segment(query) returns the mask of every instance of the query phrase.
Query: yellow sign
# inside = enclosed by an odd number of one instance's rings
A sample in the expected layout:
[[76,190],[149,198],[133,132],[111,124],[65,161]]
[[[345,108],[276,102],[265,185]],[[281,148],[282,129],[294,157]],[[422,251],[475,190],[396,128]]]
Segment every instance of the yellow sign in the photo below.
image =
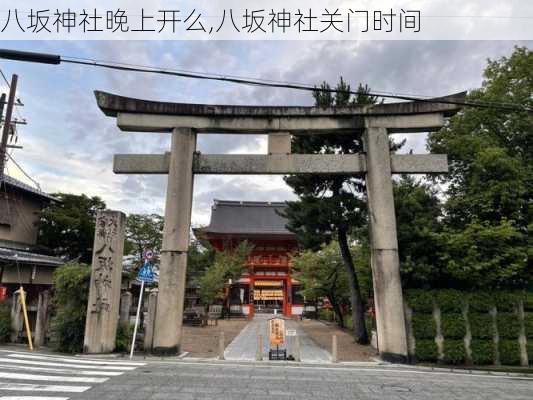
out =
[[253,294],[254,298],[254,300],[283,300],[284,298],[283,294],[283,290],[254,290]]
[[254,282],[254,286],[263,286],[280,287],[283,285],[283,281],[279,280],[280,281],[264,280],[257,280]]
[[285,327],[284,320],[279,318],[276,318],[269,320],[270,344],[272,346],[277,346],[285,344]]

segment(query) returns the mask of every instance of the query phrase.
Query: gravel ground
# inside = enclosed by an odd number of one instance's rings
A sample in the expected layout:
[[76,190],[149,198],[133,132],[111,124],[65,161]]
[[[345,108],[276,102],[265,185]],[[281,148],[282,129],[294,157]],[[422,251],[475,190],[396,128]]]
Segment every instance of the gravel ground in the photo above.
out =
[[338,352],[339,361],[372,361],[372,358],[377,356],[377,352],[370,346],[366,346],[360,345],[354,342],[353,338],[350,334],[333,324],[315,320],[304,320],[299,322],[299,324],[306,334],[311,338],[320,346],[331,352],[332,335],[337,334]]
[[218,357],[218,342],[219,332],[224,331],[226,346],[236,337],[248,322],[248,320],[233,319],[231,320],[218,320],[218,326],[212,326],[200,327],[183,325],[183,336],[182,351],[190,353],[186,357],[206,358]]

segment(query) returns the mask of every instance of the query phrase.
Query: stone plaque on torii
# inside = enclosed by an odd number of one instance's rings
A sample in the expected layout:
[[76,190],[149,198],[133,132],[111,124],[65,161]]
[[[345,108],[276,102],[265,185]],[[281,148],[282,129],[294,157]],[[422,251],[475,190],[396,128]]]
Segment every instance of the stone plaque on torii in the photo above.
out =
[[[446,155],[397,155],[390,152],[388,134],[422,132],[440,129],[445,124],[445,119],[459,111],[460,107],[453,103],[464,101],[465,93],[424,101],[330,108],[210,105],[156,102],[123,97],[97,91],[95,93],[98,105],[105,115],[116,118],[118,127],[124,131],[167,132],[172,134],[170,153],[158,155],[114,155],[114,172],[120,174],[168,174],[163,243],[160,266],[159,292],[154,331],[153,352],[157,354],[177,354],[180,347],[194,174],[344,174],[365,175],[369,207],[371,255],[379,351],[382,358],[402,363],[409,359],[400,275],[392,180],[391,174],[447,173],[448,167]],[[267,134],[269,141],[269,153],[264,155],[204,155],[196,152],[196,133],[220,133]],[[290,135],[310,135],[363,134],[365,154],[338,155],[334,154],[291,154]]]

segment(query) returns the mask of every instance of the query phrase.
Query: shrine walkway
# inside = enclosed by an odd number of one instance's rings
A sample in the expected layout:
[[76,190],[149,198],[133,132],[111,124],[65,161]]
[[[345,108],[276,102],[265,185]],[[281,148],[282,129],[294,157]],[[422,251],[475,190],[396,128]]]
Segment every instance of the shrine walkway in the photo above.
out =
[[[268,342],[268,319],[272,318],[272,315],[266,314],[257,314],[252,321],[250,321],[234,340],[227,346],[224,355],[227,360],[252,361],[256,360],[256,353],[258,341],[258,334],[262,334],[263,338],[263,360],[268,360],[269,343]],[[302,362],[311,363],[322,363],[331,361],[331,354],[327,351],[316,344],[300,327],[296,321],[289,319],[285,320],[285,329],[295,330],[300,339],[300,354]],[[294,337],[286,337],[287,341],[287,355],[293,354],[293,349]]]

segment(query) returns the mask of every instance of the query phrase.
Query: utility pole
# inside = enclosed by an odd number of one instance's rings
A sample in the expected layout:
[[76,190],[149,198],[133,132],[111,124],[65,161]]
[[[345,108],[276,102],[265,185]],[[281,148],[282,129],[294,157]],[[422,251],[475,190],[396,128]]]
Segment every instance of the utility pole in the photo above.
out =
[[[15,73],[12,77],[6,111],[6,116],[5,116],[0,145],[0,180],[3,180],[6,160],[7,148],[7,143],[8,137],[11,127],[11,123],[15,100],[16,91],[18,79],[18,77]],[[5,101],[5,93],[1,98],[0,118],[3,112],[3,104]]]

